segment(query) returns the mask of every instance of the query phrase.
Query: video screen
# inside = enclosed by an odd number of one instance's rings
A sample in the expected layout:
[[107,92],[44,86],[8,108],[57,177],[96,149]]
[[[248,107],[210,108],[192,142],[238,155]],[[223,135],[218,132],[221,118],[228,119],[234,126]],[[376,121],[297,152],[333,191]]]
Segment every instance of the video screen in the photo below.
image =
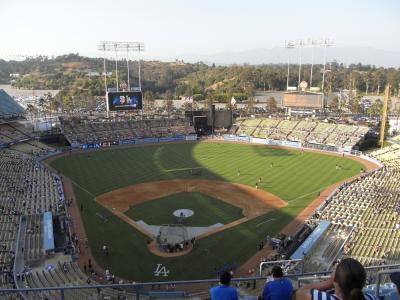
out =
[[109,92],[108,95],[108,110],[111,111],[116,111],[131,110],[142,109],[142,92]]

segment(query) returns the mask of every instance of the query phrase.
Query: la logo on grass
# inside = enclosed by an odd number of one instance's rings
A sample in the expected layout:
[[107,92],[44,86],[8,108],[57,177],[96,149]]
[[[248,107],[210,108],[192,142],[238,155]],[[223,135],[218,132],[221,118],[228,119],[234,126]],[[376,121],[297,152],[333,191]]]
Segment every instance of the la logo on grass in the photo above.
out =
[[166,269],[166,267],[161,264],[157,264],[156,270],[154,272],[154,276],[160,277],[159,276],[167,277],[170,271]]

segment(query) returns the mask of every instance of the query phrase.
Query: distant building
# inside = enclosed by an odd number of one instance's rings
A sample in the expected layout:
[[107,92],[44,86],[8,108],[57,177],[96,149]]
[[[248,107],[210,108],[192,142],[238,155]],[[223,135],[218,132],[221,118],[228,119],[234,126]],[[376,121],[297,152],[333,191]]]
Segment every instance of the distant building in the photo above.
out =
[[[91,77],[95,77],[104,76],[105,74],[104,72],[88,71],[87,74],[87,76]],[[112,72],[106,72],[106,76],[112,76]]]
[[100,76],[100,73],[98,72],[88,72],[88,76],[91,77],[96,77]]
[[20,76],[20,74],[18,73],[13,73],[9,74],[9,77],[12,78],[19,78]]

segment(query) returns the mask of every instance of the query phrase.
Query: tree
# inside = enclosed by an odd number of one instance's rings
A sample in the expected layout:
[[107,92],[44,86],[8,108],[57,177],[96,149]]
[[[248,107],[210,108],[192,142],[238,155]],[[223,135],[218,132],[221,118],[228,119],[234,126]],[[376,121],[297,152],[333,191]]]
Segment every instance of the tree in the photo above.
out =
[[253,83],[248,83],[250,84],[246,84],[245,88],[245,92],[247,96],[247,99],[252,98],[254,95],[255,87]]
[[64,95],[64,97],[63,95],[61,99],[62,101],[62,106],[64,110],[71,111],[73,109],[73,105],[72,96],[68,95]]
[[174,98],[174,96],[171,90],[167,90],[166,94],[165,95],[165,99],[168,100],[173,100]]
[[338,96],[335,96],[331,101],[329,104],[329,107],[330,111],[334,112],[338,112],[340,107],[339,98]]
[[379,99],[377,99],[368,109],[368,113],[371,115],[380,115],[383,107],[383,102]]
[[270,112],[276,112],[277,110],[277,103],[274,97],[269,97],[267,100],[267,110]]
[[354,114],[356,114],[360,113],[362,109],[361,108],[360,101],[359,97],[354,97],[350,99],[349,103],[349,107],[350,111]]
[[54,112],[54,111],[58,111],[61,107],[61,103],[57,100],[53,98],[50,101],[50,110]]
[[28,104],[26,110],[27,114],[28,112],[31,118],[31,120],[33,120],[33,116],[37,114],[37,109],[34,105],[30,104]]

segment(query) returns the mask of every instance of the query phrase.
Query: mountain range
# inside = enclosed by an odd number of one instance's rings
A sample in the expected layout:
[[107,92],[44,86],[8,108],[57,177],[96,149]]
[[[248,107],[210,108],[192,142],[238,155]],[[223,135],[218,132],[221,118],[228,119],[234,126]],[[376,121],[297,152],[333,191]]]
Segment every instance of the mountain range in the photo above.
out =
[[289,49],[279,48],[272,48],[268,49],[264,48],[255,49],[244,51],[227,51],[211,54],[184,53],[175,57],[159,57],[160,60],[172,60],[178,58],[190,63],[201,62],[209,64],[225,65],[240,64],[249,64],[253,65],[268,64],[272,63],[277,64],[282,63],[286,64],[289,57],[290,63],[298,64],[301,56],[302,63],[309,63],[322,64],[324,60],[324,51],[325,53],[327,62],[335,61],[347,65],[360,63],[374,65],[377,67],[389,67],[400,68],[400,51],[391,51],[368,47],[333,47],[328,49],[318,48]]

